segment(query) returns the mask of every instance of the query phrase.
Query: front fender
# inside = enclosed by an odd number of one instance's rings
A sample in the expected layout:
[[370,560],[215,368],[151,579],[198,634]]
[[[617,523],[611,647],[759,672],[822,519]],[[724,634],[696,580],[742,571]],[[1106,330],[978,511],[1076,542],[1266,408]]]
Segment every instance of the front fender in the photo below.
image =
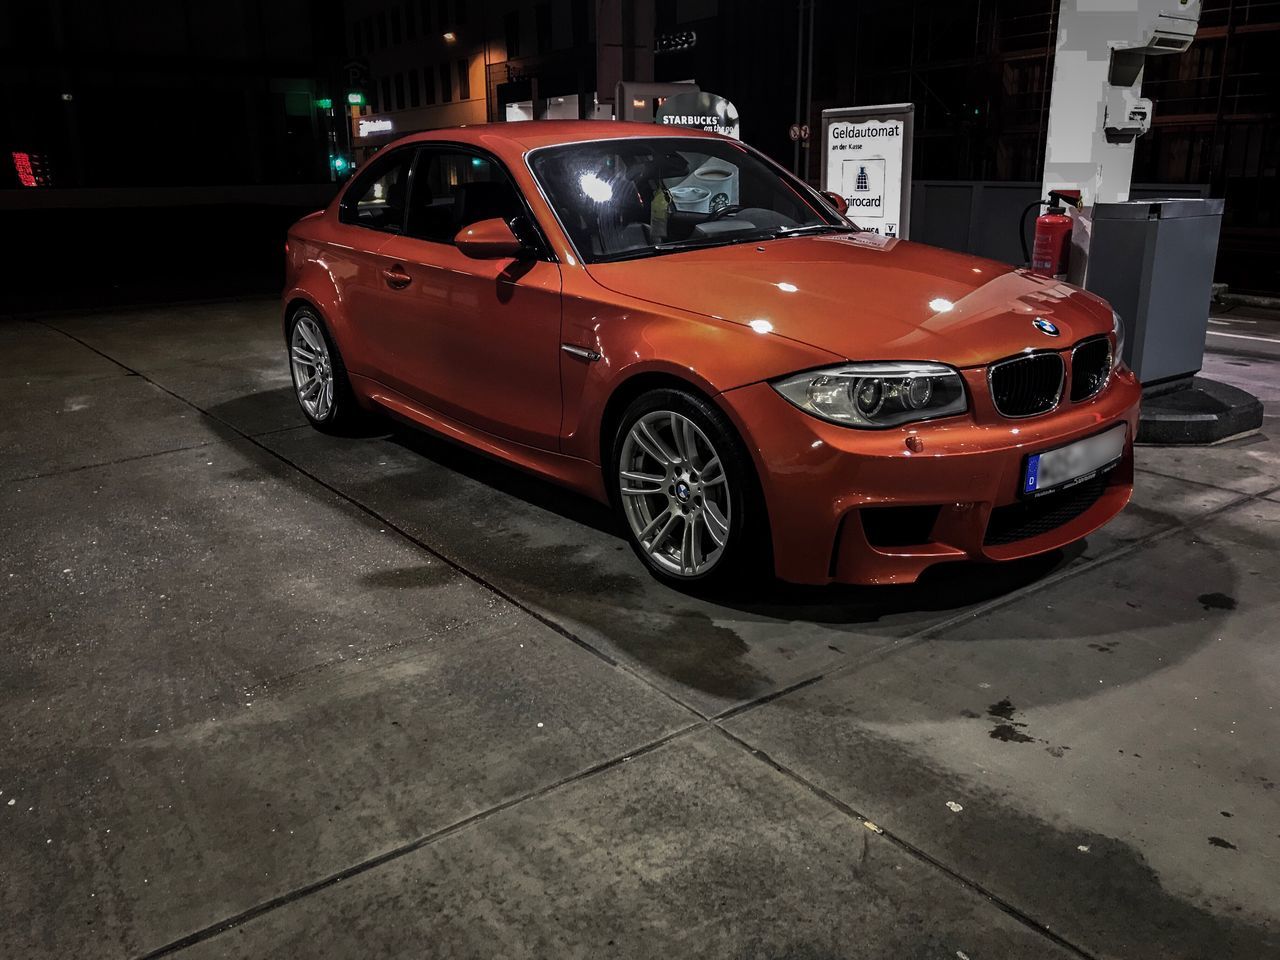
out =
[[826,351],[736,323],[714,319],[619,296],[605,299],[565,297],[562,342],[588,349],[600,358],[594,361],[565,352],[560,356],[563,408],[561,448],[565,454],[599,463],[600,458],[601,428],[610,398],[637,377],[652,374],[678,379],[709,398],[730,389],[800,370],[838,361],[839,357]]
[[282,327],[286,333],[289,317],[300,303],[306,303],[322,317],[331,335],[346,356],[345,347],[349,338],[348,322],[338,281],[323,255],[324,248],[320,243],[290,236],[286,275],[286,285],[282,297]]

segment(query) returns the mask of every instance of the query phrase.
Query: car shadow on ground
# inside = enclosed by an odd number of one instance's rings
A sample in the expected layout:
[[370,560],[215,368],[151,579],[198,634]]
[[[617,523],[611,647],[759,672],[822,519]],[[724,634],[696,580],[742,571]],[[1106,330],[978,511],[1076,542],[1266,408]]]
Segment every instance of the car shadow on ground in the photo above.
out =
[[[1040,580],[1072,562],[1088,549],[1085,541],[1029,559],[997,564],[965,561],[940,564],[928,570],[915,584],[880,586],[825,585],[813,586],[791,584],[766,576],[753,583],[732,585],[712,592],[696,586],[670,588],[651,580],[654,588],[762,618],[848,624],[875,622],[888,615],[913,612],[944,612],[999,598]],[[441,467],[563,519],[614,538],[623,547],[627,542],[621,523],[606,505],[438,436],[399,422],[374,420],[362,436],[379,436]],[[650,581],[642,566],[628,555],[627,563],[634,563],[638,575]]]
[[[413,536],[472,575],[558,621],[590,643],[623,656],[691,692],[727,704],[766,695],[806,671],[819,671],[848,655],[872,650],[894,637],[918,636],[991,602],[1011,597],[1086,559],[1088,541],[1036,557],[1000,564],[961,562],[942,564],[927,571],[916,584],[893,586],[796,586],[770,578],[709,593],[696,587],[677,591],[653,579],[630,551],[620,525],[608,507],[443,438],[391,420],[373,420],[358,438],[328,438],[312,433],[298,415],[300,429],[274,433],[255,440],[285,462],[263,454],[263,468],[315,496],[312,476]],[[375,591],[419,589],[437,581],[438,571],[412,567],[362,584]],[[230,401],[241,414],[254,405],[251,396]],[[1166,613],[1149,608],[1147,615],[1158,620]],[[275,403],[280,397],[263,395],[260,402]],[[218,406],[209,412],[229,422]],[[1235,580],[1227,569],[1222,582]],[[1098,623],[1100,634],[1112,627]]]

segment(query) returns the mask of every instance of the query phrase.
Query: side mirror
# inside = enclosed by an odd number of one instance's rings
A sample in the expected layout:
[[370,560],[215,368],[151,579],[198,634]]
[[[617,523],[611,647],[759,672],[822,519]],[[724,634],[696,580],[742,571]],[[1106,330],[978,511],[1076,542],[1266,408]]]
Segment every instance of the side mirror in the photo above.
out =
[[454,238],[454,243],[463,254],[474,259],[514,259],[522,255],[525,250],[524,246],[517,238],[508,224],[502,218],[493,218],[476,222],[461,229]]
[[827,191],[820,191],[821,196],[841,215],[846,215],[848,208],[847,203],[843,196],[833,191]]

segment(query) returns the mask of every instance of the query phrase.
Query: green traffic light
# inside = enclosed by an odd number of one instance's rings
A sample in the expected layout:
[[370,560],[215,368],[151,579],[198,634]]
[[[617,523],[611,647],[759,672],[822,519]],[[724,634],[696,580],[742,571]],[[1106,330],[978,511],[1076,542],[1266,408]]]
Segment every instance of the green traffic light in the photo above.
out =
[[349,92],[347,95],[347,101],[348,105],[361,106],[365,105],[366,101],[364,94],[359,92]]
[[327,110],[332,108],[333,102],[331,98],[320,98],[315,100],[315,105],[317,108]]

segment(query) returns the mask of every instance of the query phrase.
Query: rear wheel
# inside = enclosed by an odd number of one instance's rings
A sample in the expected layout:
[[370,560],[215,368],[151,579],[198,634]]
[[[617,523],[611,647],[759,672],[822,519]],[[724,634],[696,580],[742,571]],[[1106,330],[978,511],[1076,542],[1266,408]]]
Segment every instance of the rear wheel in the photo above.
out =
[[358,424],[361,417],[342,358],[319,317],[309,307],[301,307],[290,318],[289,335],[290,368],[296,397],[303,412],[313,427],[325,432],[340,433],[348,431]]
[[753,469],[731,425],[715,407],[694,394],[673,388],[648,392],[632,402],[620,419],[611,466],[612,492],[633,549],[658,578],[673,584],[726,584],[759,572],[763,510],[759,508]]

